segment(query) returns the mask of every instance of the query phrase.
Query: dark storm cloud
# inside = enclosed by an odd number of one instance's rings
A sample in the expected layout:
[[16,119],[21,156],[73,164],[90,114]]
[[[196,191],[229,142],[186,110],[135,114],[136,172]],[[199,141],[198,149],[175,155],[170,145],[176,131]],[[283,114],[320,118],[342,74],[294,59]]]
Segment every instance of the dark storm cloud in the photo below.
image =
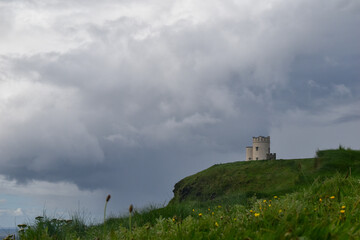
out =
[[336,123],[343,123],[355,121],[359,121],[360,119],[360,115],[359,113],[355,113],[355,114],[348,115],[340,117],[333,122]]
[[[2,75],[1,85],[9,94],[1,99],[0,111],[2,115],[0,142],[0,173],[22,182],[34,179],[50,181],[70,181],[85,189],[107,188],[117,192],[129,192],[134,196],[146,195],[151,199],[162,193],[182,177],[219,162],[242,160],[243,152],[251,136],[268,134],[272,123],[272,117],[289,109],[298,108],[311,113],[358,101],[360,49],[354,40],[360,38],[358,13],[359,5],[353,1],[290,1],[268,4],[264,3],[235,5],[229,2],[222,3],[226,13],[210,8],[215,14],[198,21],[184,17],[156,25],[131,17],[122,17],[96,24],[90,22],[77,25],[72,28],[61,27],[61,31],[84,32],[91,39],[75,49],[63,52],[50,52],[16,56],[2,56],[2,61],[6,63],[8,73]],[[54,27],[60,27],[56,21]]]

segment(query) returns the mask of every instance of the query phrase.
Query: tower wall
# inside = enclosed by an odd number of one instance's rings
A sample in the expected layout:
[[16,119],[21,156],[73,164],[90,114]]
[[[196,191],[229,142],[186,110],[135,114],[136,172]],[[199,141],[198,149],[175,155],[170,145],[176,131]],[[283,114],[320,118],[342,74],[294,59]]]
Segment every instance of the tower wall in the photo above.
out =
[[[253,137],[252,158],[254,160],[265,160],[267,159],[267,155],[270,154],[270,136],[266,137],[261,136],[259,137]],[[247,159],[248,161],[248,158]]]
[[253,160],[253,147],[248,147],[250,146],[246,147],[246,161]]

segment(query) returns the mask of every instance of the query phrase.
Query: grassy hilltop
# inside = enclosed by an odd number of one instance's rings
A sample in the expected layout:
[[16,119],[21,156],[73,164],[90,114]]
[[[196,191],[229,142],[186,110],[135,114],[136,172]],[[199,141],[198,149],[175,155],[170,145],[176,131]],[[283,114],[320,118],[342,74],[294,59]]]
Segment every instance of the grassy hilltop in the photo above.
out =
[[337,172],[345,174],[351,169],[352,176],[360,176],[360,151],[348,150],[341,148],[337,150],[332,150],[318,151],[316,158],[287,160],[265,160],[241,162],[237,162],[222,164],[218,164],[198,173],[183,179],[176,184],[174,190],[174,197],[169,204],[180,203],[185,201],[218,202],[225,202],[233,199],[244,200],[256,194],[257,197],[267,197],[273,195],[278,195],[294,191],[310,184],[317,178],[321,178],[331,176]]
[[20,239],[300,239],[360,239],[360,151],[346,150],[341,147],[337,150],[318,151],[316,157],[311,159],[279,160],[240,162],[215,165],[203,171],[183,179],[176,184],[174,190],[174,197],[166,207],[144,209],[140,211],[135,210],[130,215],[107,219],[104,224],[87,226],[78,218],[74,217],[71,221],[43,218],[38,218],[30,227],[26,226],[20,235]]

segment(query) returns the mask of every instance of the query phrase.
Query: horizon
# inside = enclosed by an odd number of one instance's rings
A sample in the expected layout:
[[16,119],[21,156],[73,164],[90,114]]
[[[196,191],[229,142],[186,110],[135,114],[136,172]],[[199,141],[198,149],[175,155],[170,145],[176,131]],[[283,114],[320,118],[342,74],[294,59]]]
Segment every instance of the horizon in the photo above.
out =
[[360,2],[338,0],[326,1],[295,0],[223,1],[173,1],[157,0],[151,3],[143,0],[67,1],[54,0],[0,1],[0,154],[0,229],[31,221],[45,211],[50,216],[67,218],[76,212],[91,220],[101,219],[106,196],[111,194],[108,210],[109,214],[116,215],[126,212],[130,204],[142,208],[151,204],[159,205],[167,203],[172,197],[174,184],[183,178],[216,164],[245,160],[245,147],[251,144],[253,136],[271,136],[271,152],[277,153],[277,159],[309,158],[314,156],[317,149],[332,149],[341,146],[360,149],[360,45],[356,39],[360,39]]

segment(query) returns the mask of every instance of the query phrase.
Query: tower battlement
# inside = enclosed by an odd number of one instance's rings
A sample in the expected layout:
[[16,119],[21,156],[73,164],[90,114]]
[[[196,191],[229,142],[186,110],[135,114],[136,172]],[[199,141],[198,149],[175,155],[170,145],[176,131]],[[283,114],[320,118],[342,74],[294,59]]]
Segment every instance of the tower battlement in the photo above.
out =
[[267,137],[261,136],[257,137],[253,137],[253,143],[270,143],[270,136]]

